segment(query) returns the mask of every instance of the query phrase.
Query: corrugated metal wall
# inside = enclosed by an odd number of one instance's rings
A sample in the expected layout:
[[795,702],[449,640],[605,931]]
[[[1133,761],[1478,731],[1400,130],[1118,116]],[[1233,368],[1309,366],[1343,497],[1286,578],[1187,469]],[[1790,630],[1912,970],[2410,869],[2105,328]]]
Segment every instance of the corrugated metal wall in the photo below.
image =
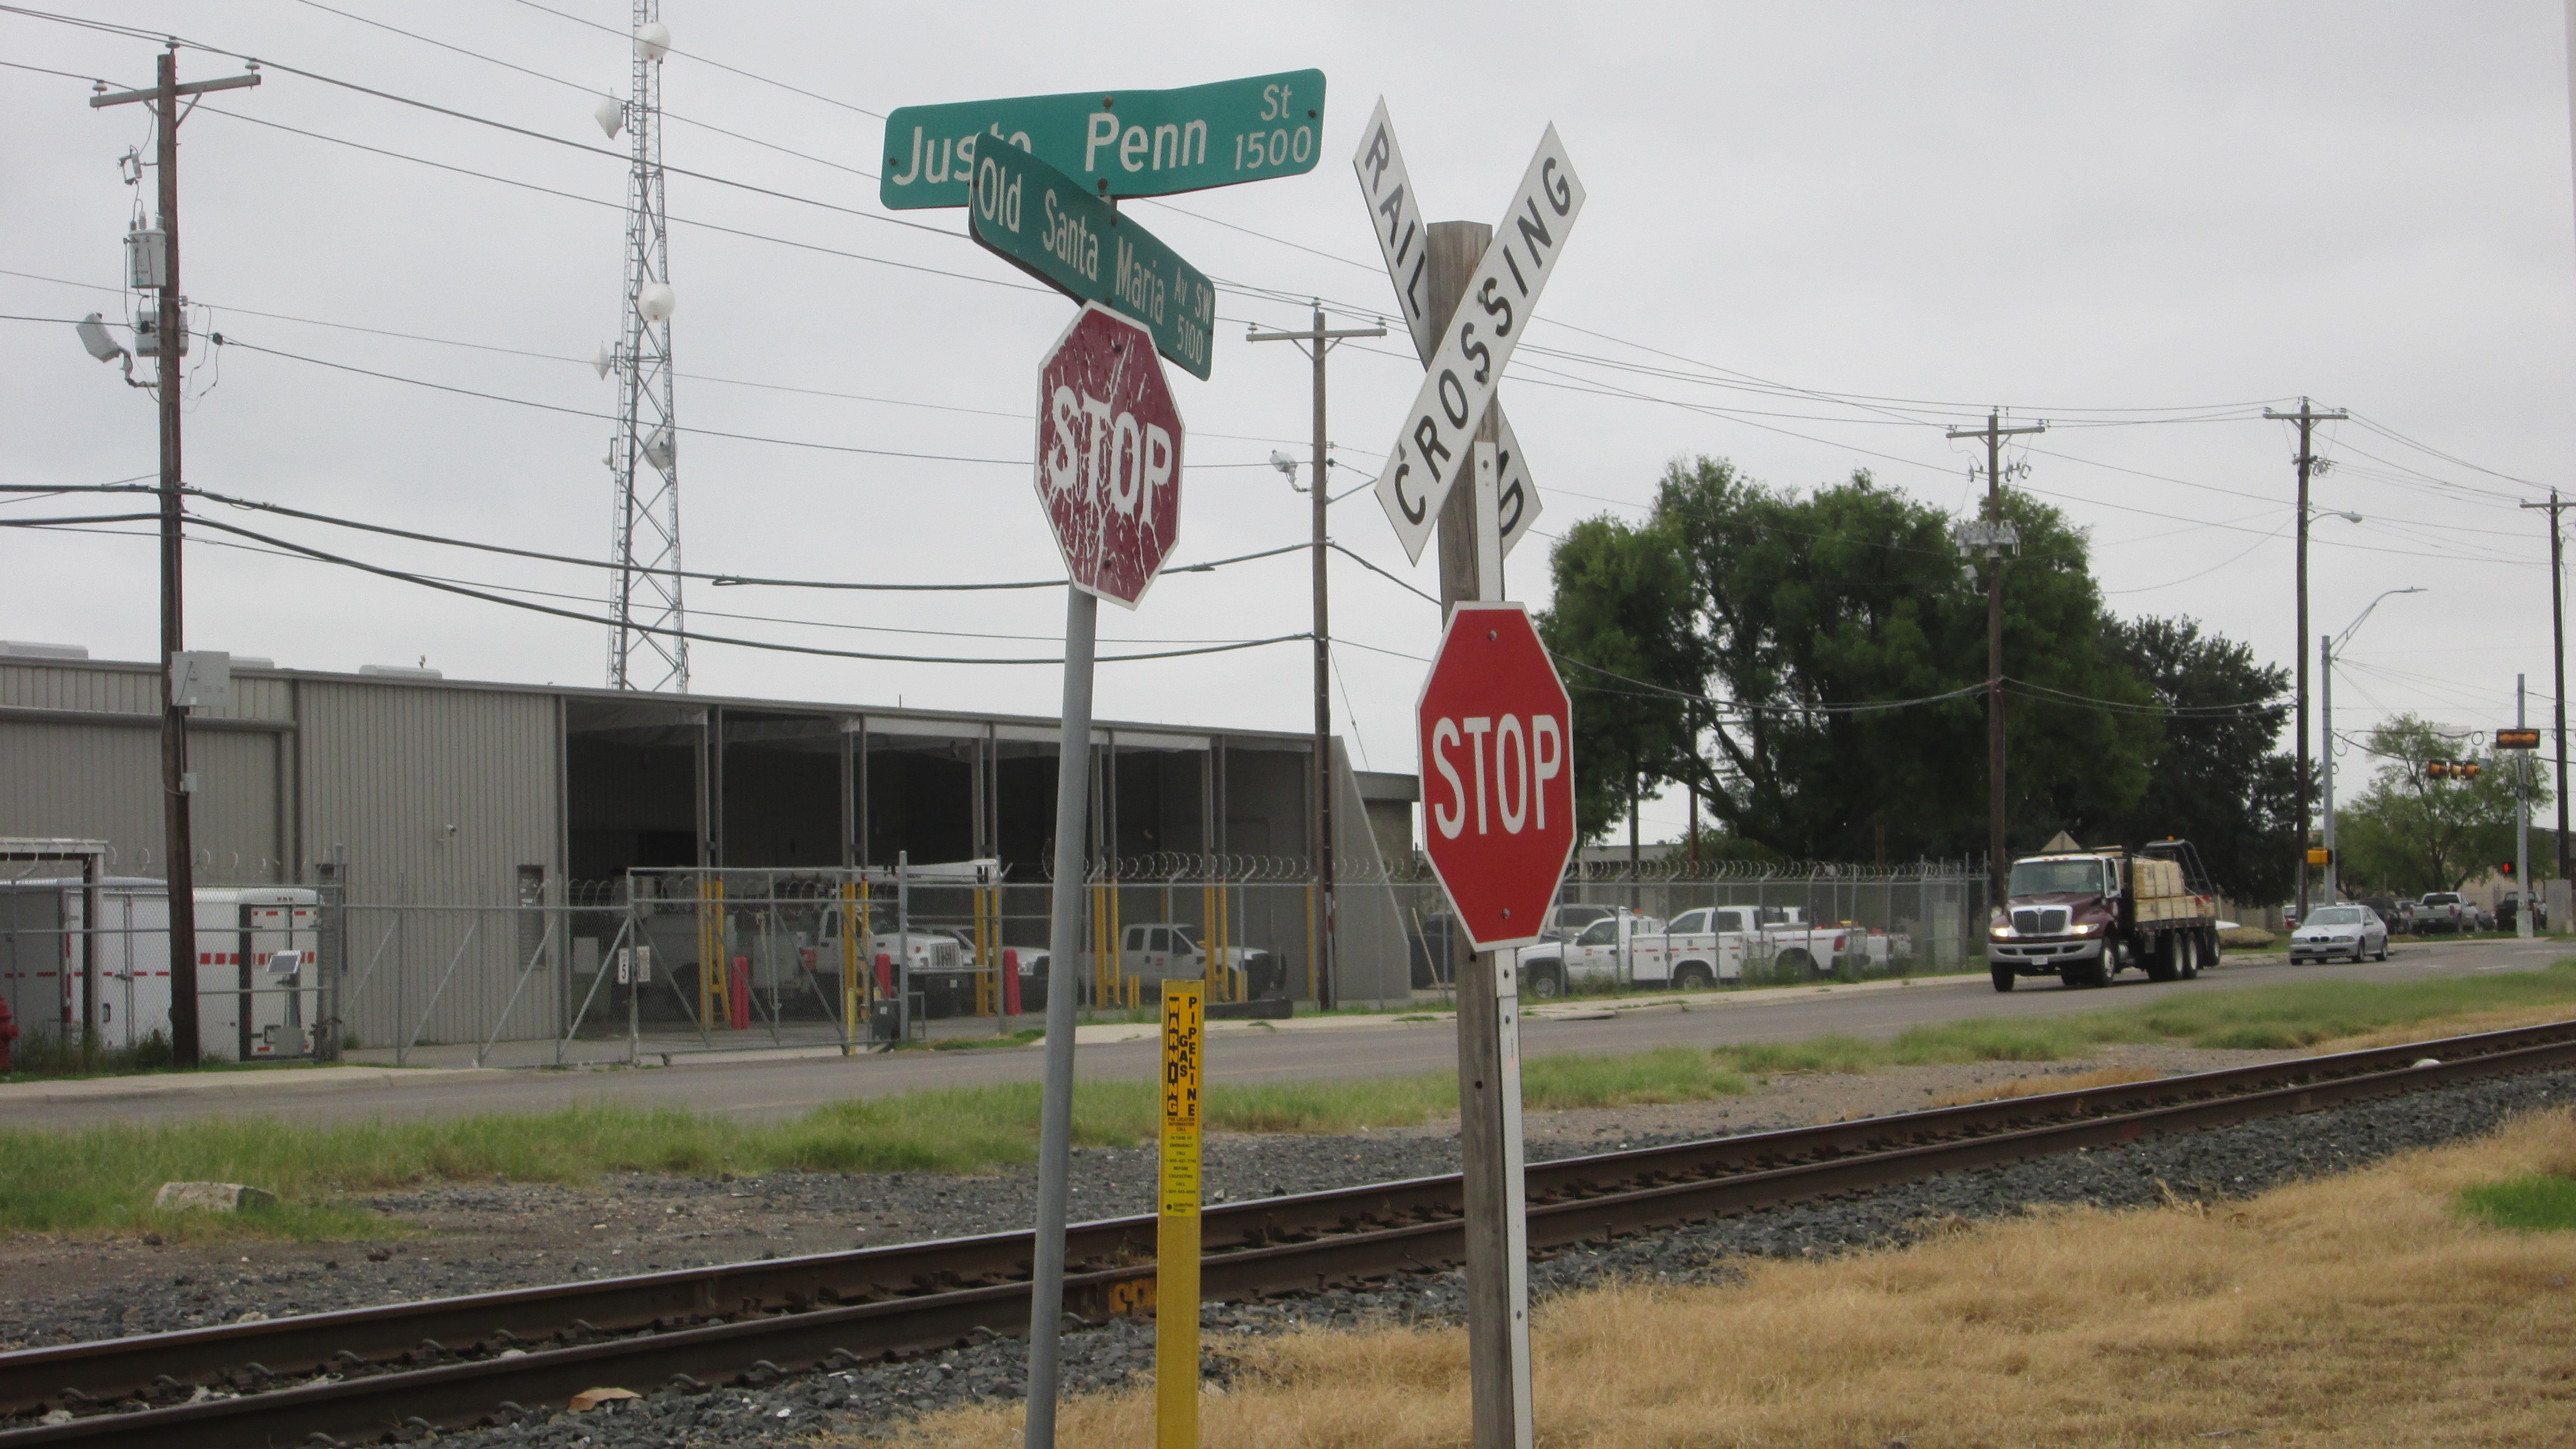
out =
[[306,850],[320,860],[337,844],[349,849],[350,901],[359,905],[417,904],[400,922],[388,911],[352,911],[349,936],[352,974],[370,973],[342,1012],[350,1030],[369,1046],[399,1044],[416,1030],[422,1043],[479,1040],[518,993],[504,1037],[536,1037],[555,1031],[563,1010],[554,972],[519,989],[527,961],[517,958],[518,866],[543,865],[550,881],[561,879],[560,702],[546,694],[307,680],[301,685],[307,782]]
[[[157,678],[148,668],[19,664],[0,664],[0,707],[102,712],[118,718],[102,726],[0,719],[0,835],[73,836],[109,841],[115,873],[158,876],[164,869]],[[202,885],[275,883],[293,879],[290,816],[277,790],[292,750],[282,731],[206,728],[190,732],[190,767],[201,783],[191,814]],[[237,679],[231,706],[200,712],[200,718],[285,721],[292,717],[291,685],[283,679]]]

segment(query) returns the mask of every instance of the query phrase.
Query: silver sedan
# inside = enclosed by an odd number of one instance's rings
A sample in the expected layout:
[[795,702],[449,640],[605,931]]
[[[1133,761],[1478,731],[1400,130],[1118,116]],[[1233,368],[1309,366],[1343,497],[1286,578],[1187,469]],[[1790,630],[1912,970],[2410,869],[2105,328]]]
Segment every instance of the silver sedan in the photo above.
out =
[[2308,960],[2325,961],[2341,955],[2356,962],[2368,959],[2387,960],[2389,931],[2375,911],[2360,905],[2337,905],[2318,908],[2291,936],[2288,958],[2293,966]]

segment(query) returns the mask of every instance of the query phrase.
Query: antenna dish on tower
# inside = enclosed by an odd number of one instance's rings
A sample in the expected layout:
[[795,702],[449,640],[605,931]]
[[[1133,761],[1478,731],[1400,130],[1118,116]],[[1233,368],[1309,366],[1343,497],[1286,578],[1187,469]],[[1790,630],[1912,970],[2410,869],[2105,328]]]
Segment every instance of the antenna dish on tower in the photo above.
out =
[[592,113],[596,122],[608,137],[615,138],[623,128],[625,113],[624,103],[614,97],[603,96]]
[[636,27],[634,45],[637,57],[648,62],[660,62],[671,48],[671,37],[667,26],[658,21],[650,21]]
[[668,283],[650,282],[639,288],[636,299],[637,310],[647,322],[659,322],[667,320],[675,309],[676,297],[674,289]]

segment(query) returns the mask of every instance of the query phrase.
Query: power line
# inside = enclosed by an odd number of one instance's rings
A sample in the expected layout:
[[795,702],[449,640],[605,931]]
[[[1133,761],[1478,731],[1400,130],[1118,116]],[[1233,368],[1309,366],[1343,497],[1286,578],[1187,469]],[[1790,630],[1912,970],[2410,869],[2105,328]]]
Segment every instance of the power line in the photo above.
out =
[[[308,558],[488,603],[604,627],[615,622],[604,617],[508,597],[429,576],[354,559],[194,514],[189,522],[244,537]],[[902,663],[987,665],[1062,665],[1062,657],[989,657],[912,655],[834,649],[720,635],[665,626],[630,623],[625,627],[699,642],[813,656]],[[1097,656],[1100,662],[1135,662],[1199,656],[1304,641],[1311,636],[1297,633],[1197,647]],[[40,527],[159,520],[160,513],[61,517],[52,519],[0,519],[0,527]]]

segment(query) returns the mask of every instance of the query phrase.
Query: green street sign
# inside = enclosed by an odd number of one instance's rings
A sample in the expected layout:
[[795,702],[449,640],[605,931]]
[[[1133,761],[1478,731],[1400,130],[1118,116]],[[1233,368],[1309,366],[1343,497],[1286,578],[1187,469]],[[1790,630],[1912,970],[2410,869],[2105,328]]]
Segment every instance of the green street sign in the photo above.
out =
[[1305,69],[1163,91],[1084,92],[899,108],[887,121],[879,199],[889,209],[966,206],[979,144],[999,140],[1041,158],[1098,197],[1167,195],[1307,172],[1318,162],[1326,82],[1321,70]]
[[973,240],[1077,301],[1096,301],[1146,326],[1161,354],[1204,381],[1211,374],[1214,289],[1208,278],[1130,217],[1122,217],[1110,203],[1086,193],[1081,184],[1045,162],[1007,143],[980,148],[968,216]]

